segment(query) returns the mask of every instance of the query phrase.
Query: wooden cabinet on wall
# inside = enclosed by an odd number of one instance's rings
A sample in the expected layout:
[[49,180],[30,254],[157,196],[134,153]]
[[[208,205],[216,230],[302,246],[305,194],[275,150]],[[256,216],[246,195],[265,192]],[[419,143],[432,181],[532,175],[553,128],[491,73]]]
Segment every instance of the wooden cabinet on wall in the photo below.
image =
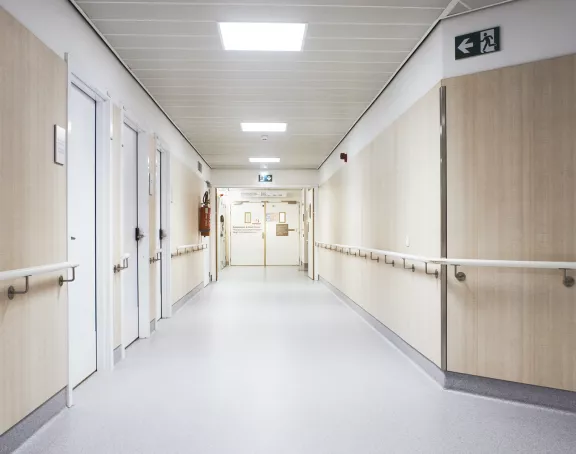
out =
[[[576,56],[563,57],[446,80],[448,135],[448,256],[487,259],[562,261],[576,261]],[[466,268],[467,281],[460,283],[450,275],[448,281],[448,369],[452,371],[576,391],[576,289],[563,287],[561,271],[494,268]]]
[[[66,127],[67,69],[65,62],[55,54],[4,10],[0,8],[0,211],[0,271],[4,271],[65,262],[67,257],[66,224],[66,167],[54,164],[54,125]],[[7,289],[11,284],[20,289],[24,284],[24,279],[0,282],[0,435],[67,386],[67,286],[59,287],[58,280],[59,272],[30,278],[30,292],[25,295],[17,295],[12,301],[7,298]]]

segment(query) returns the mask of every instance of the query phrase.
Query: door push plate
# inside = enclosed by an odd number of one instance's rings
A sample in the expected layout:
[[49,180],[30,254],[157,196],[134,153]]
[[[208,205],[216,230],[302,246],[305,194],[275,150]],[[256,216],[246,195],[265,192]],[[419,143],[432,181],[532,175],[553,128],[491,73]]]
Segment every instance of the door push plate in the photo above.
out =
[[136,227],[135,232],[135,237],[137,242],[144,238],[145,237],[144,233],[142,233],[139,227]]

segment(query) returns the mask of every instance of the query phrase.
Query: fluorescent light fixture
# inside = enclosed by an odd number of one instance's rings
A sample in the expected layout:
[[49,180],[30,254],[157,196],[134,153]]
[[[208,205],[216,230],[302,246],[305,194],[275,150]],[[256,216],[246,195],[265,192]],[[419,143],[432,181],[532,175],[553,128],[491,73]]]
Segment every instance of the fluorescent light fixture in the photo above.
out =
[[280,162],[280,158],[249,158],[249,161],[252,163],[276,163]]
[[224,22],[219,24],[220,33],[222,38],[223,45],[225,50],[240,51],[302,51],[304,38],[306,30],[306,24],[296,23],[260,23]]
[[285,132],[287,128],[287,123],[241,123],[241,127],[243,132]]

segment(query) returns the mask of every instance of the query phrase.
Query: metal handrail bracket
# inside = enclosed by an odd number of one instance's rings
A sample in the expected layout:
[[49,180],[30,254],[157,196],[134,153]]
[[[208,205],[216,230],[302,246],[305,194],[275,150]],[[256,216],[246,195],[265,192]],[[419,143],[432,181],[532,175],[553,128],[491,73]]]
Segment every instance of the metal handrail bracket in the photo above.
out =
[[73,275],[72,279],[65,279],[61,274],[57,281],[60,286],[62,286],[64,282],[73,282],[75,279],[75,269],[80,265],[68,262],[28,268],[0,272],[0,280],[10,280],[24,278],[25,280],[25,285],[23,290],[18,290],[12,285],[8,287],[7,293],[10,300],[14,299],[16,295],[23,295],[28,293],[30,289],[30,278],[34,276],[50,273],[66,269],[73,269]]
[[22,291],[17,291],[14,286],[10,286],[8,289],[8,297],[10,300],[14,299],[15,295],[20,295],[27,294],[29,290],[29,280],[30,276],[25,276],[25,289]]

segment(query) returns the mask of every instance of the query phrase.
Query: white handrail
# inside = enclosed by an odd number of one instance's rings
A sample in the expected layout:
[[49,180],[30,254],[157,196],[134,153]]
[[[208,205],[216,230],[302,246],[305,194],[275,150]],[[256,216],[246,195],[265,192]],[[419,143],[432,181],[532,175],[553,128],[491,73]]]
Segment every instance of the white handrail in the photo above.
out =
[[0,272],[0,281],[8,280],[45,274],[62,270],[67,269],[75,268],[79,266],[79,264],[68,262],[62,262],[62,263],[33,267],[14,270]]
[[576,269],[576,262],[563,262],[541,261],[523,261],[501,260],[468,259],[456,259],[449,258],[445,259],[439,259],[439,261],[434,263],[458,266],[483,267],[519,268],[542,269],[557,269],[562,270],[567,269],[572,270]]
[[205,249],[205,244],[201,243],[202,244],[197,244],[178,246],[176,249],[177,251],[180,250],[192,248],[198,248],[197,250]]
[[520,268],[555,269],[576,269],[576,262],[529,261],[496,260],[440,258],[414,255],[391,251],[381,250],[362,247],[336,244],[331,244],[318,242],[317,245],[322,245],[336,247],[351,250],[356,250],[364,252],[372,252],[373,254],[384,255],[397,258],[425,263],[458,266],[483,267],[497,267]]
[[476,267],[524,268],[535,269],[554,269],[564,271],[564,278],[563,282],[565,286],[570,287],[574,285],[575,281],[573,277],[567,276],[567,270],[576,270],[576,262],[535,261],[503,260],[469,259],[449,258],[445,258],[421,256],[392,251],[381,250],[355,246],[317,242],[315,246],[319,247],[340,248],[342,253],[346,248],[350,254],[353,251],[364,252],[381,256],[419,262],[426,264],[431,264],[452,266],[456,267],[455,277],[462,282],[466,279],[466,275],[461,272],[457,272],[457,267],[463,266]]

